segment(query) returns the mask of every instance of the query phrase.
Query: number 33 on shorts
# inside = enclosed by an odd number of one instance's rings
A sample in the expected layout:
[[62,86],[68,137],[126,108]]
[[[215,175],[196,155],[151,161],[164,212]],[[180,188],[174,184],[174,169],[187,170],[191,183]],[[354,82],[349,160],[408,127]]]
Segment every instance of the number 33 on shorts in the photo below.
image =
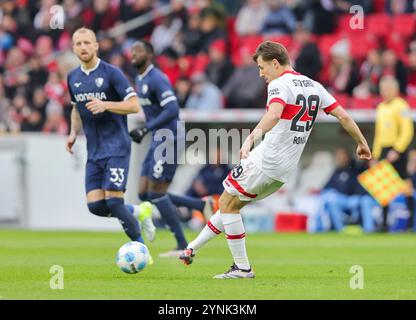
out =
[[110,174],[111,174],[110,178],[110,182],[111,182],[118,187],[120,187],[123,183],[125,178],[124,174],[125,170],[124,168],[110,168]]

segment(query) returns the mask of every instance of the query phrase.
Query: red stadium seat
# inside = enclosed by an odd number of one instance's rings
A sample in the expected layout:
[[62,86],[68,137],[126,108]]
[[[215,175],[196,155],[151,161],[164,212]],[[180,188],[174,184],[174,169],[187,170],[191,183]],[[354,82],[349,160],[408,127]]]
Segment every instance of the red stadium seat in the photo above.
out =
[[367,98],[351,98],[350,103],[350,108],[353,109],[375,109],[380,102],[382,98],[371,96]]
[[263,37],[263,41],[269,40],[280,43],[281,44],[287,48],[288,47],[289,47],[292,41],[292,37],[289,35],[280,35],[278,36],[265,36]]
[[384,12],[385,10],[385,0],[373,0],[373,8],[374,12]]
[[379,37],[383,37],[387,35],[387,34],[391,32],[391,19],[387,14],[383,13],[378,13],[376,14],[372,14],[367,17],[366,16],[367,22],[367,33],[373,34]]
[[254,52],[259,44],[263,41],[263,37],[260,35],[249,35],[251,36],[247,36],[241,37],[239,39],[239,48],[244,47],[248,48],[250,51]]
[[[263,41],[263,39],[261,35],[254,35],[239,37],[236,33],[237,44],[238,44],[235,50],[232,51],[232,55],[231,58],[233,63],[238,67],[241,63],[240,50],[243,48],[247,49],[250,52],[254,52],[259,44]],[[233,47],[233,44],[230,45]]]
[[407,96],[403,98],[407,101],[407,102],[409,105],[411,109],[416,109],[416,96]]
[[363,60],[365,59],[367,55],[369,50],[376,48],[377,48],[378,45],[375,38],[371,34],[367,34],[361,33],[363,34],[357,34],[351,35],[349,36],[350,48],[350,52],[352,57],[358,60]]
[[386,47],[394,51],[398,57],[402,58],[406,53],[407,44],[404,38],[400,33],[393,31],[386,38],[385,43]]
[[344,108],[349,108],[349,99],[350,99],[348,95],[343,93],[336,93],[338,94],[333,94],[334,97],[340,105]]
[[339,34],[327,34],[329,35],[324,35],[319,38],[317,43],[320,51],[322,55],[324,63],[326,63],[329,57],[330,51],[330,47],[331,49],[332,45],[342,38]]
[[415,16],[412,14],[404,14],[400,15],[397,15],[393,17],[392,18],[392,26],[393,32],[397,32],[398,33],[404,37],[408,37],[412,36],[415,32]]

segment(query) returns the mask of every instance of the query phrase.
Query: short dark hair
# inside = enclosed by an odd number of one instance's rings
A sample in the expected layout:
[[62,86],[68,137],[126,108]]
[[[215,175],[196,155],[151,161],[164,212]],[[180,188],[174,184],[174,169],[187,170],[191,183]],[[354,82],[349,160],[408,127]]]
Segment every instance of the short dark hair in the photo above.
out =
[[143,39],[139,40],[136,42],[142,44],[147,52],[153,55],[154,53],[154,48],[152,44],[148,41]]
[[281,44],[276,42],[270,41],[264,41],[257,47],[255,52],[253,56],[253,59],[256,63],[260,55],[264,61],[271,61],[275,59],[282,65],[290,65],[290,60],[288,52],[286,48]]

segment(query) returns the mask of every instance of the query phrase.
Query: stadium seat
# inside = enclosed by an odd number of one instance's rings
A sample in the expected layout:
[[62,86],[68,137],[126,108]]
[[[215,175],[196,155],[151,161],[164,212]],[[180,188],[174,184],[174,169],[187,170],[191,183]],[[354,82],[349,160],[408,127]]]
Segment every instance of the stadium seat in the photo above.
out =
[[394,51],[399,58],[402,58],[406,53],[406,49],[407,45],[406,41],[402,35],[400,33],[394,31],[390,33],[389,33],[387,37],[386,36],[386,41],[385,43],[386,47]]
[[353,109],[374,109],[378,106],[376,105],[382,100],[378,97],[371,96],[367,98],[357,98],[355,97],[351,98],[350,103],[350,108]]
[[389,16],[387,14],[383,13],[379,13],[375,14],[372,14],[367,17],[366,18],[368,23],[366,28],[367,33],[373,34],[379,37],[384,37],[389,33],[391,32],[391,20]]
[[265,36],[263,37],[263,41],[269,40],[280,43],[281,44],[287,48],[288,47],[289,47],[292,41],[292,37],[289,35],[280,35],[278,36]]
[[407,101],[407,102],[409,105],[411,109],[416,109],[416,96],[407,96],[403,98]]
[[415,16],[412,14],[404,14],[400,15],[397,15],[393,17],[392,18],[392,26],[393,32],[397,32],[398,33],[404,37],[408,37],[412,36],[415,32]]
[[350,34],[348,38],[350,43],[350,50],[351,56],[359,61],[363,61],[366,57],[368,53],[368,51],[378,47],[376,39],[372,34],[365,33],[361,33],[359,34]]
[[340,105],[344,108],[349,108],[349,98],[348,94],[340,93],[336,93],[338,94],[333,94],[334,97]]
[[334,44],[339,40],[343,37],[342,36],[338,34],[329,34],[327,35],[323,35],[317,40],[318,47],[321,53],[323,58],[323,62],[326,63],[328,60],[330,54],[330,50],[333,44]]
[[374,12],[378,13],[380,12],[384,12],[385,8],[385,0],[373,0],[373,8]]

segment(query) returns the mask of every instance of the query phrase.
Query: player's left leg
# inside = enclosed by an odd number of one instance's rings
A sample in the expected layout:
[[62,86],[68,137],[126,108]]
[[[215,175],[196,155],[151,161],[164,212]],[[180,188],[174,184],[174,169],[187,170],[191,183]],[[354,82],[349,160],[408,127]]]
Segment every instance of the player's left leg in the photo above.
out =
[[139,222],[134,216],[126,207],[124,203],[124,193],[126,189],[130,155],[123,157],[112,157],[106,160],[104,171],[104,176],[102,184],[103,184],[102,189],[105,190],[105,200],[110,212],[111,212],[112,216],[117,217],[122,225],[125,232],[132,241],[138,241],[144,243],[141,233]]

